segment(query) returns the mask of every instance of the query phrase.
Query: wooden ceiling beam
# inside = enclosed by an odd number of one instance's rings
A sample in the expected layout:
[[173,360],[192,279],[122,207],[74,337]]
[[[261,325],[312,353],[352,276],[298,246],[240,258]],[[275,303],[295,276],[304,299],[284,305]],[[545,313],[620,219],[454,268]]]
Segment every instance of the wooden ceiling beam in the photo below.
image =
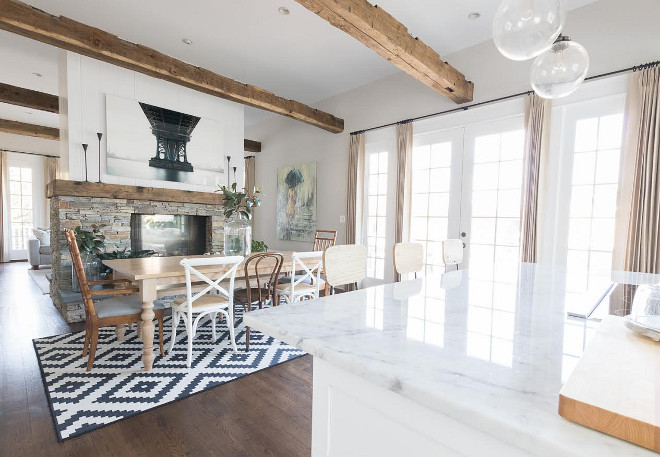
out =
[[0,0],[0,29],[11,32],[70,51],[180,85],[228,100],[283,115],[315,126],[334,133],[341,133],[344,128],[344,121],[330,114],[313,108],[300,102],[283,98],[258,87],[245,84],[166,55],[150,48],[123,40],[112,34],[67,18],[54,16],[17,0]]
[[295,1],[359,41],[405,72],[457,103],[465,103],[473,100],[473,83],[466,80],[463,74],[441,59],[438,53],[420,40],[410,35],[406,27],[385,11],[377,6],[371,5],[367,0],[297,0]]
[[59,129],[55,128],[26,123],[10,120],[0,119],[0,132],[34,137],[52,140],[59,140]]
[[248,139],[244,139],[244,151],[246,152],[250,152],[257,153],[261,152],[261,142],[260,142],[253,140]]
[[59,100],[58,96],[19,87],[7,84],[0,83],[0,102],[6,103],[19,106],[48,112],[58,114],[59,112]]

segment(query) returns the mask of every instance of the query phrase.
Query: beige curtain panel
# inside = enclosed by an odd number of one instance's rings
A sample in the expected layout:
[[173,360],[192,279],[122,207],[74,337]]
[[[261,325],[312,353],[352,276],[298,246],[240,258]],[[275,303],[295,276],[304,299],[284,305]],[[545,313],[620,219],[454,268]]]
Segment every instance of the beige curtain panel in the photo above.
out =
[[551,110],[551,102],[534,94],[527,96],[525,107],[525,136],[523,166],[523,182],[521,212],[520,218],[521,244],[520,258],[522,262],[530,262],[534,263],[538,261],[538,255],[541,225],[541,216],[544,199],[544,166],[547,162],[547,158],[549,146],[549,138]]
[[638,111],[634,117],[636,125],[628,125],[627,128],[635,130],[636,141],[631,145],[627,140],[624,146],[624,162],[627,157],[634,158],[634,165],[627,241],[626,245],[625,270],[648,273],[660,273],[660,182],[658,178],[660,170],[660,69],[658,66],[633,73],[631,89],[639,92],[631,98],[638,101],[638,106],[630,108]]
[[249,195],[253,195],[256,187],[255,181],[256,177],[256,171],[255,167],[256,163],[256,160],[254,156],[250,156],[245,158],[245,181],[244,186],[246,191]]
[[10,245],[11,241],[9,211],[9,183],[8,176],[7,153],[4,151],[0,151],[0,262],[10,262]]
[[361,216],[362,189],[365,151],[365,137],[364,133],[350,135],[348,166],[347,204],[346,225],[346,244],[355,244],[357,235],[357,221]]
[[404,241],[404,224],[407,219],[405,212],[406,205],[405,201],[407,193],[407,182],[410,176],[410,172],[413,140],[413,124],[411,122],[396,125],[397,147],[397,172],[395,218],[395,244]]

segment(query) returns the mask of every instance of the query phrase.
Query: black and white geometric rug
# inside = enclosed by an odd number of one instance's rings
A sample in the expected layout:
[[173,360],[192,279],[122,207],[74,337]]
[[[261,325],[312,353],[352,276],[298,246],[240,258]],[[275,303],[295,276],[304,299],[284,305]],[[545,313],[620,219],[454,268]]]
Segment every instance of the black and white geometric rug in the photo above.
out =
[[124,341],[117,342],[113,328],[101,328],[93,369],[86,373],[86,358],[81,357],[85,332],[71,333],[33,340],[59,442],[79,435],[250,374],[304,355],[303,351],[276,340],[255,330],[250,330],[250,352],[245,352],[245,327],[237,325],[236,340],[239,352],[235,354],[230,348],[228,330],[224,321],[216,324],[217,340],[212,342],[210,320],[202,319],[193,343],[193,358],[191,370],[186,368],[187,335],[180,322],[177,331],[177,341],[171,353],[166,352],[169,344],[171,326],[169,316],[164,323],[164,333],[166,356],[161,359],[156,332],[154,340],[154,352],[156,357],[152,371],[144,372],[141,360],[142,345],[134,331],[127,330]]

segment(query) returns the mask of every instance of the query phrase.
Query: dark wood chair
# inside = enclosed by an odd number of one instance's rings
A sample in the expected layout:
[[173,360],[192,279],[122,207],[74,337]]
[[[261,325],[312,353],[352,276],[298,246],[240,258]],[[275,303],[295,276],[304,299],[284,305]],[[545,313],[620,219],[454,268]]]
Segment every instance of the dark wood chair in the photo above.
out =
[[[263,253],[256,253],[249,257],[244,263],[245,289],[236,289],[234,292],[234,307],[238,302],[243,306],[245,312],[249,312],[256,305],[260,309],[270,301],[275,306],[279,305],[277,293],[278,280],[284,259],[282,254],[273,252],[267,252]],[[246,352],[249,351],[250,328],[246,326]]]
[[336,243],[337,231],[327,230],[316,230],[314,238],[313,251],[325,251],[329,247],[333,247]]
[[[87,281],[74,231],[69,229],[65,229],[65,234],[82,297],[85,309],[86,318],[85,341],[83,351],[83,358],[89,352],[89,357],[87,365],[87,371],[91,371],[95,356],[98,339],[99,328],[104,327],[122,325],[132,323],[141,323],[142,305],[140,298],[135,293],[139,291],[137,287],[132,287],[132,283],[127,280],[115,280]],[[164,356],[163,337],[163,305],[154,303],[154,312],[159,324],[159,339],[161,356]],[[89,288],[96,285],[122,286],[119,288],[95,289]],[[97,296],[109,296],[109,298],[99,301],[95,304],[92,295]]]

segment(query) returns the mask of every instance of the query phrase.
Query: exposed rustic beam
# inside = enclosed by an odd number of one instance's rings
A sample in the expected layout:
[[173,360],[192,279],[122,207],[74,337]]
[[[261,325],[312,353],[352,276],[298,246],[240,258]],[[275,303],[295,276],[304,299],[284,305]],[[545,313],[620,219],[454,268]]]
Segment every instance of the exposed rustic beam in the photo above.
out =
[[53,140],[59,140],[59,129],[55,128],[31,124],[10,120],[0,119],[0,132],[29,136]]
[[330,114],[313,108],[297,101],[286,99],[260,88],[239,82],[206,69],[189,64],[147,47],[129,42],[109,33],[67,18],[54,16],[17,0],[0,0],[0,28],[39,41],[70,51],[132,70],[212,95],[239,103],[293,118],[335,133],[343,132],[344,121]]
[[58,96],[53,95],[33,90],[23,88],[7,84],[0,83],[0,102],[6,103],[33,109],[45,111],[53,113],[59,113],[59,101]]
[[47,184],[47,198],[62,196],[72,196],[102,198],[146,200],[154,201],[187,203],[191,202],[214,205],[221,205],[224,200],[223,194],[215,193],[146,187],[89,182],[62,180],[54,180]]
[[256,141],[254,140],[244,139],[244,151],[246,152],[250,152],[257,153],[261,152],[261,142]]
[[440,58],[439,54],[420,40],[410,35],[406,27],[381,8],[371,5],[367,0],[295,0],[300,4],[338,28],[355,38],[399,68],[457,103],[465,103],[473,100],[473,84],[465,79],[464,75]]

